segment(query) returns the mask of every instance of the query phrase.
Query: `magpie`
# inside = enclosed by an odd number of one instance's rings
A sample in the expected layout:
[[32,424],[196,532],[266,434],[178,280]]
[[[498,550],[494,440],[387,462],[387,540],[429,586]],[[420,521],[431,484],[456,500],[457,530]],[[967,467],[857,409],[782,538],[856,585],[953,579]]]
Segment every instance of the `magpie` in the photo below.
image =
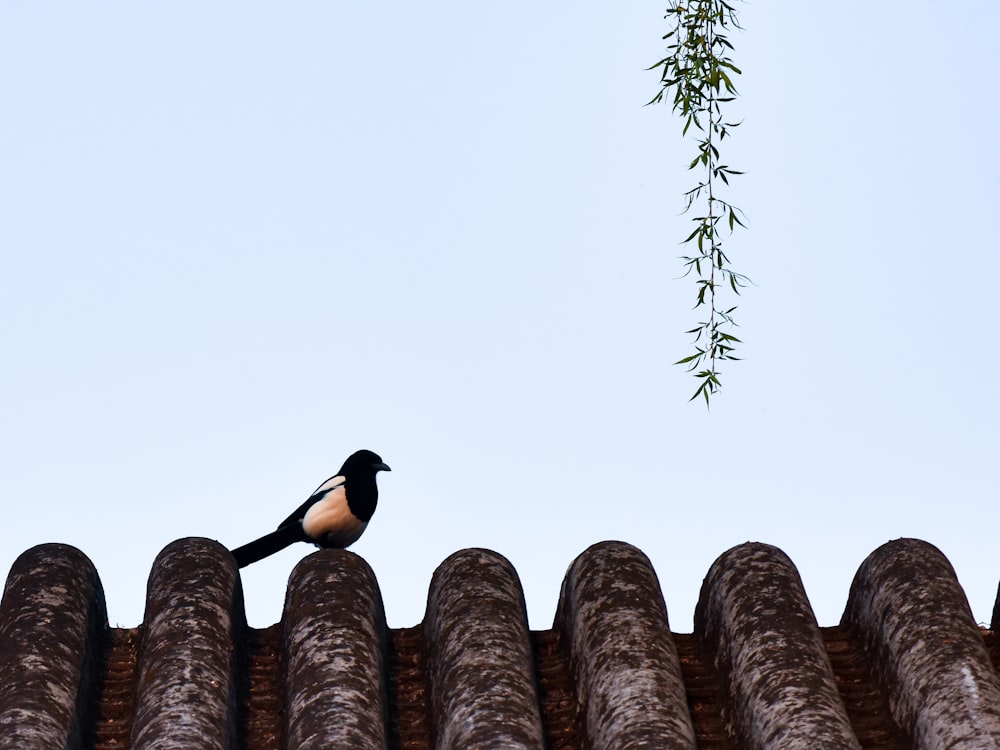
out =
[[302,505],[279,525],[277,530],[233,550],[233,554],[240,568],[262,559],[296,542],[310,542],[322,548],[346,548],[356,541],[363,533],[376,509],[378,494],[376,479],[377,471],[392,471],[377,454],[368,450],[360,450],[348,457],[337,474],[321,484]]

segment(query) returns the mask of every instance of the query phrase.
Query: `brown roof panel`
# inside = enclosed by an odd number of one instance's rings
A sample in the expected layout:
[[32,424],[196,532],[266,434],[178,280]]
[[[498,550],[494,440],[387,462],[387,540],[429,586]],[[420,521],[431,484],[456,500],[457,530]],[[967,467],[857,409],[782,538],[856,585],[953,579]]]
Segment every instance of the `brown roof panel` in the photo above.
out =
[[83,553],[67,545],[49,544],[32,548],[18,557],[10,570],[0,607],[0,749],[9,750],[74,747],[82,742],[85,726],[96,699],[97,671],[107,632],[107,624],[103,591],[95,568]]
[[236,735],[237,663],[244,625],[240,584],[235,562],[227,550],[216,542],[198,539],[184,539],[169,544],[155,559],[149,580],[145,616],[138,650],[138,669],[130,747],[134,750],[188,750],[195,746],[207,750],[228,750]]
[[600,750],[620,748],[723,750],[846,748],[869,750],[964,750],[1000,746],[1000,682],[989,649],[997,650],[996,635],[977,627],[947,559],[930,544],[901,539],[877,549],[858,570],[842,623],[819,629],[792,561],[777,548],[749,542],[724,553],[707,573],[691,634],[671,632],[657,577],[643,552],[621,542],[603,542],[581,553],[566,573],[553,629],[529,632],[519,578],[507,559],[489,550],[462,550],[444,561],[432,578],[424,623],[404,630],[387,628],[376,577],[363,559],[346,551],[320,551],[304,559],[291,574],[281,622],[264,630],[246,627],[238,572],[228,551],[208,539],[182,539],[163,549],[150,574],[144,623],[136,629],[108,629],[98,574],[82,552],[61,544],[41,545],[25,552],[11,568],[0,609],[0,750],[191,748],[270,750],[337,747],[424,750],[435,748],[528,748],[542,750]]
[[977,625],[952,567],[940,550],[921,540],[903,539],[884,544],[865,560],[853,581],[843,623],[859,633],[872,668],[882,688],[887,691],[894,719],[917,747],[969,750],[1000,746],[1000,680],[987,652],[981,631]]
[[590,547],[573,562],[564,580],[554,627],[565,635],[578,704],[582,711],[590,748],[696,748],[695,733],[688,707],[677,649],[670,631],[659,582],[647,557],[634,547],[620,542],[606,542]]
[[822,638],[796,568],[783,552],[771,545],[747,543],[729,550],[713,564],[704,582],[695,614],[695,629],[714,658],[728,693],[726,717],[734,732],[752,749],[778,747],[790,750],[860,750],[860,744],[851,727]]
[[284,683],[287,746],[304,750],[337,747],[375,750],[386,747],[387,729],[387,700],[385,679],[388,635],[380,592],[373,572],[362,558],[351,554],[335,554],[328,556],[310,556],[296,566],[289,581],[282,623],[281,656],[285,674]]
[[433,724],[436,728],[437,747],[454,749],[488,747],[530,750],[545,747],[524,598],[516,571],[506,559],[490,550],[470,549],[451,554],[438,568],[431,581],[425,624]]

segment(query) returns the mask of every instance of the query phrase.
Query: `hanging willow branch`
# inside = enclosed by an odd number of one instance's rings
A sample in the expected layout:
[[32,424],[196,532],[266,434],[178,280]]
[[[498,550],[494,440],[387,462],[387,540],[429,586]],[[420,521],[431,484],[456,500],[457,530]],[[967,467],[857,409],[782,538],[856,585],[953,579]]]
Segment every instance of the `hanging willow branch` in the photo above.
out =
[[675,28],[664,36],[669,54],[650,68],[661,71],[661,88],[648,104],[660,103],[672,92],[672,108],[684,122],[682,134],[686,137],[693,125],[698,135],[697,154],[687,168],[703,172],[696,186],[684,194],[686,204],[684,213],[694,210],[695,229],[682,242],[697,251],[684,257],[685,276],[695,273],[697,287],[695,308],[707,307],[708,317],[687,333],[694,335],[693,353],[674,364],[685,364],[700,382],[691,400],[701,395],[708,405],[721,386],[719,362],[740,359],[732,353],[741,340],[726,332],[736,325],[733,315],[736,305],[726,307],[721,297],[730,291],[737,296],[750,279],[731,269],[729,258],[723,250],[722,231],[726,224],[731,235],[737,225],[745,228],[741,210],[718,195],[721,187],[729,185],[729,177],[743,173],[721,162],[719,145],[739,123],[725,121],[722,115],[723,105],[734,101],[737,93],[732,78],[741,73],[728,56],[733,47],[725,33],[731,28],[741,29],[735,8],[723,0],[671,0],[665,18],[675,21]]

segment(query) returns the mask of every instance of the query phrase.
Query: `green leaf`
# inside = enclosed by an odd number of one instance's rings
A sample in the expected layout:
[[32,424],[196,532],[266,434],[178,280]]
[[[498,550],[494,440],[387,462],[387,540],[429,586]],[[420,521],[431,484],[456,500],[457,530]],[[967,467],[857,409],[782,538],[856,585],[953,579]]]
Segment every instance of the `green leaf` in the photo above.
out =
[[[704,170],[704,180],[683,194],[685,205],[682,213],[695,212],[695,227],[681,244],[696,243],[698,253],[683,257],[684,275],[696,275],[696,306],[708,305],[708,319],[686,332],[697,342],[704,336],[706,344],[675,363],[686,365],[700,383],[691,399],[702,396],[707,406],[721,386],[714,362],[734,359],[734,345],[742,343],[738,338],[719,329],[720,325],[737,325],[731,316],[736,306],[720,312],[716,308],[719,285],[727,285],[736,294],[749,281],[746,277],[731,270],[719,236],[721,222],[726,221],[731,234],[737,225],[745,228],[741,210],[713,194],[719,184],[729,186],[731,176],[744,174],[721,162],[720,146],[741,122],[729,122],[723,116],[723,109],[736,98],[735,77],[743,73],[728,55],[735,49],[727,34],[728,28],[742,29],[733,0],[669,0],[665,15],[673,27],[662,35],[668,53],[646,70],[659,72],[659,89],[649,104],[672,100],[672,113],[683,121],[682,137],[688,138],[694,126],[702,136],[695,139],[697,154],[688,164],[687,171]],[[707,358],[711,360],[710,368],[701,367]]]

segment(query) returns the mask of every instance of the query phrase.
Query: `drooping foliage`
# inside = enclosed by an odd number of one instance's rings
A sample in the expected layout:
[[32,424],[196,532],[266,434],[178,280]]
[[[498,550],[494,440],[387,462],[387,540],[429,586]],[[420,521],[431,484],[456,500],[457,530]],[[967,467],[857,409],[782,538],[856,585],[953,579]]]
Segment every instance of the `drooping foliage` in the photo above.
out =
[[671,0],[665,16],[673,27],[664,36],[668,55],[649,68],[660,72],[660,89],[648,104],[671,101],[673,112],[683,120],[682,135],[696,138],[696,152],[687,169],[698,173],[698,183],[684,194],[685,202],[684,212],[692,214],[693,229],[683,242],[690,250],[683,258],[686,276],[694,275],[696,282],[695,309],[704,308],[706,317],[687,333],[693,335],[693,351],[675,364],[685,364],[699,382],[691,400],[703,396],[707,406],[721,387],[720,362],[740,359],[733,353],[740,340],[730,332],[736,324],[734,317],[736,307],[723,299],[727,294],[739,295],[750,279],[735,271],[723,246],[723,235],[731,236],[737,226],[745,228],[743,212],[721,195],[732,177],[743,173],[721,160],[721,144],[740,123],[727,121],[722,112],[738,95],[733,79],[742,73],[729,56],[734,49],[728,37],[730,29],[741,29],[735,6],[721,0]]

